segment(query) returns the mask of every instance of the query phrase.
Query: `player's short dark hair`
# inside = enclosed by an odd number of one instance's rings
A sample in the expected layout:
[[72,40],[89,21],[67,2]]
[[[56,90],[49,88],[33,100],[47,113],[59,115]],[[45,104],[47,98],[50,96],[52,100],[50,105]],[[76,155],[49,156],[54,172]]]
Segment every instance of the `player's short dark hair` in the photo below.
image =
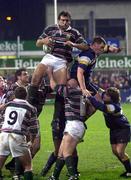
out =
[[27,92],[25,88],[23,87],[17,87],[15,90],[15,98],[22,99],[26,99],[27,95]]
[[102,42],[105,46],[106,44],[106,42],[104,38],[100,36],[96,36],[96,38],[95,36],[92,42],[92,44],[96,43],[101,44]]
[[71,16],[69,12],[65,11],[61,11],[58,16],[58,20],[60,20],[61,16],[68,17],[71,21]]
[[111,97],[112,102],[117,103],[119,103],[121,99],[120,97],[120,93],[119,89],[118,89],[115,87],[110,87],[106,90],[107,94]]
[[15,73],[15,81],[19,80],[18,79],[18,76],[21,76],[23,71],[27,71],[26,68],[23,67],[23,68],[18,69]]

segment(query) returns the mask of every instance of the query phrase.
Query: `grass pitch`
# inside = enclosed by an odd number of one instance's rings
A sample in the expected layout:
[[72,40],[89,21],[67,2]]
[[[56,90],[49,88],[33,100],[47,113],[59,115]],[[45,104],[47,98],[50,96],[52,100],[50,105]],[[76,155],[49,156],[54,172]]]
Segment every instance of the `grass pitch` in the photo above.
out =
[[[125,171],[123,166],[122,165],[112,153],[111,150],[109,140],[109,131],[105,125],[104,119],[102,113],[98,111],[86,122],[88,128],[85,135],[84,140],[84,142],[79,144],[78,146],[79,162],[79,166],[78,168],[81,174],[80,179],[83,180],[121,180],[124,178],[120,178],[119,175]],[[35,157],[33,161],[34,177],[35,180],[44,180],[48,179],[48,176],[50,176],[53,170],[53,167],[51,170],[47,175],[46,177],[42,177],[39,175],[41,170],[43,166],[46,162],[48,158],[48,157],[53,150],[54,149],[52,141],[51,128],[50,124],[52,119],[53,110],[53,106],[51,105],[45,105],[44,109],[39,118],[40,119],[41,139],[41,149]],[[129,121],[131,122],[130,108],[130,104],[124,104],[123,107],[124,114],[128,117]],[[65,167],[64,168],[61,173],[60,180],[64,180],[69,179],[65,176],[67,171]],[[9,173],[4,169],[3,173],[5,177],[5,180],[11,179],[11,177]],[[127,149],[127,153],[131,156],[131,146],[129,142]]]

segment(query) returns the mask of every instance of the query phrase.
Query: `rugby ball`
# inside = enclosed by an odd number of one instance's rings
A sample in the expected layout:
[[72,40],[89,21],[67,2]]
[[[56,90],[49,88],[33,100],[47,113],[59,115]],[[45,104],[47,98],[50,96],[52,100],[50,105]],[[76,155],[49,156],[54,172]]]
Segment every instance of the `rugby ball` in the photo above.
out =
[[44,44],[43,47],[43,51],[46,53],[50,53],[52,48]]

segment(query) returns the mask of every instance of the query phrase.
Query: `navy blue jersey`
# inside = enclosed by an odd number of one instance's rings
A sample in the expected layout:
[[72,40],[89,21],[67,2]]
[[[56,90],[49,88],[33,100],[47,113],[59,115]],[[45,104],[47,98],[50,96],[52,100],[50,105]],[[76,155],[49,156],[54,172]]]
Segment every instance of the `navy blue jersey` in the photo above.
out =
[[46,37],[49,36],[53,39],[54,45],[52,48],[51,54],[57,57],[59,57],[68,61],[69,62],[71,62],[73,60],[72,57],[72,47],[68,46],[66,46],[65,47],[64,42],[69,41],[70,41],[74,43],[86,43],[86,42],[82,36],[79,32],[79,31],[69,26],[66,30],[61,30],[57,24],[53,25],[52,25],[45,28],[42,35],[38,38],[41,39]]
[[75,61],[71,69],[70,74],[71,78],[73,78],[77,79],[77,71],[78,67],[82,68],[84,70],[84,74],[85,84],[87,89],[94,92],[94,95],[99,88],[96,85],[92,83],[90,79],[91,77],[92,72],[95,67],[96,63],[96,58],[97,58],[95,53],[90,47],[87,51],[83,51],[79,54],[78,61]]
[[96,63],[96,57],[97,57],[94,51],[90,48],[89,50],[81,52],[79,55],[78,60],[79,64],[78,62],[78,67],[82,68],[84,71],[84,75],[85,81],[87,84],[90,80],[90,77],[92,72],[95,67]]
[[126,118],[122,112],[122,109],[120,104],[110,103],[106,104],[96,100],[93,96],[89,97],[89,99],[94,107],[97,109],[98,109],[103,112],[105,120],[107,127],[111,129],[112,130],[118,129],[122,129],[129,128],[130,126],[130,125],[127,118]]

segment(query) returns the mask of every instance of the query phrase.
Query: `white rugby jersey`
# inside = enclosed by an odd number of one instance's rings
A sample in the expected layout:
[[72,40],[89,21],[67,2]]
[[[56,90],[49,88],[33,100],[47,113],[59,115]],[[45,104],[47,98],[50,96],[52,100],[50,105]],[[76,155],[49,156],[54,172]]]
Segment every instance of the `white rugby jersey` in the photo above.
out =
[[37,112],[35,108],[25,100],[18,99],[14,99],[14,100],[8,103],[6,108],[5,113],[4,121],[2,126],[1,131],[7,132],[11,132],[24,135],[27,135],[28,132],[33,135],[37,135],[39,131],[39,125],[37,117]]

